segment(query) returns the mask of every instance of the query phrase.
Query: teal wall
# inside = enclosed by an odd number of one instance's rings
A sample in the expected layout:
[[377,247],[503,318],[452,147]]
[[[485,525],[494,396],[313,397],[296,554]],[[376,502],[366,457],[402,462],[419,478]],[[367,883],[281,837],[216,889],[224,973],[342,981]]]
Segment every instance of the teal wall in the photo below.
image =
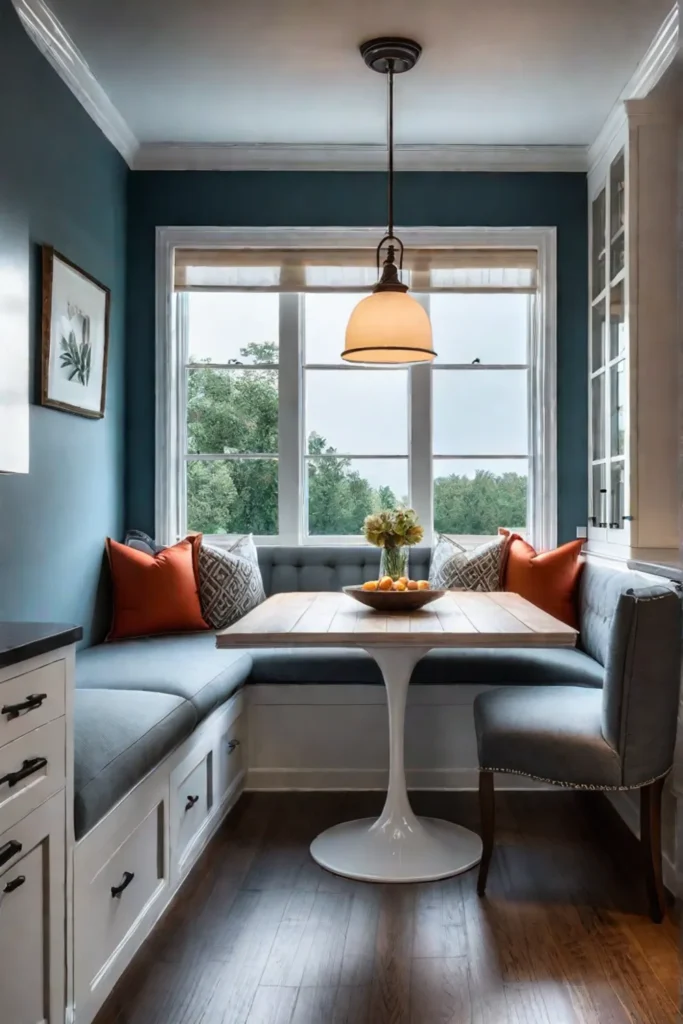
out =
[[[154,424],[155,413],[154,294],[155,226],[358,226],[383,224],[385,218],[386,186],[384,174],[315,172],[137,172],[130,174],[128,195],[127,382],[126,525],[154,532]],[[587,522],[587,398],[586,379],[587,237],[586,180],[583,174],[410,173],[396,176],[396,223],[412,226],[556,226],[558,230],[558,535],[561,542],[576,537],[576,527]]]
[[[3,216],[10,214],[19,240],[16,252],[29,263],[30,299],[29,339],[31,363],[30,474],[0,477],[0,619],[61,621],[82,624],[90,636],[105,536],[121,536],[124,517],[124,335],[126,192],[127,166],[25,34],[10,0],[0,1],[0,235],[6,230]],[[47,242],[112,289],[109,367],[106,414],[103,420],[92,420],[37,406],[39,391],[40,313],[40,244]]]

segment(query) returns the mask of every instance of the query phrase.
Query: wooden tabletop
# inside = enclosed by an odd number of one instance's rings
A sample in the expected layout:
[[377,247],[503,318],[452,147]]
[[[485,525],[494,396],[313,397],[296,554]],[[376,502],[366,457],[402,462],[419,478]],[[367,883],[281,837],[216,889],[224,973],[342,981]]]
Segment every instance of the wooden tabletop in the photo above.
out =
[[391,646],[448,647],[481,646],[486,647],[575,646],[577,631],[515,594],[506,592],[485,593],[465,591],[453,591],[422,609],[404,614],[396,613],[384,614],[365,607],[341,592],[283,593],[272,596],[231,626],[217,634],[216,640],[218,648],[235,648],[317,646]]

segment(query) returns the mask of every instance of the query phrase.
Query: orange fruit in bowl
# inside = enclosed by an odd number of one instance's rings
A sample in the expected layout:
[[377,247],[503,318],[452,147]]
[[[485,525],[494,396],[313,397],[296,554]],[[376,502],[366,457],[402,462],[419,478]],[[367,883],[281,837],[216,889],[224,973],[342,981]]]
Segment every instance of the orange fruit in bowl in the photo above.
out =
[[417,581],[412,580],[408,580],[406,586],[407,590],[411,591],[415,591],[419,589]]
[[384,576],[379,580],[378,585],[378,589],[382,591],[390,591],[393,587],[393,579],[389,576]]
[[397,582],[407,585],[408,583],[408,578],[404,576],[400,576]]
[[417,590],[430,590],[430,585],[428,580],[418,580],[417,583]]
[[394,584],[394,590],[398,592],[405,592],[407,589],[407,584],[400,579]]
[[378,589],[378,580],[371,580],[366,582],[361,586],[364,591],[372,592]]

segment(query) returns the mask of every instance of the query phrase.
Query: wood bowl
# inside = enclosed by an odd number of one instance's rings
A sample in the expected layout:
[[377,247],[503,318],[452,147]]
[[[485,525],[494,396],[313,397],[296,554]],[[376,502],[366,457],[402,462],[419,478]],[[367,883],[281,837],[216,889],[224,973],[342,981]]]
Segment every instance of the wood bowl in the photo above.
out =
[[393,612],[404,613],[414,611],[444,596],[448,592],[444,590],[407,590],[402,592],[398,591],[364,591],[360,585],[342,587],[344,593],[366,606],[381,612]]

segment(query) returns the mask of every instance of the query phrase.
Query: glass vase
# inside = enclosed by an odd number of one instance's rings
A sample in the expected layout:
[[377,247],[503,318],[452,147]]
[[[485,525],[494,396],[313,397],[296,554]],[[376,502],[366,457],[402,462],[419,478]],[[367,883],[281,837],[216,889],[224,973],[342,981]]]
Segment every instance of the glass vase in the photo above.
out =
[[381,548],[380,569],[380,578],[384,576],[389,576],[395,581],[404,576],[408,577],[408,547],[404,546],[388,547]]

